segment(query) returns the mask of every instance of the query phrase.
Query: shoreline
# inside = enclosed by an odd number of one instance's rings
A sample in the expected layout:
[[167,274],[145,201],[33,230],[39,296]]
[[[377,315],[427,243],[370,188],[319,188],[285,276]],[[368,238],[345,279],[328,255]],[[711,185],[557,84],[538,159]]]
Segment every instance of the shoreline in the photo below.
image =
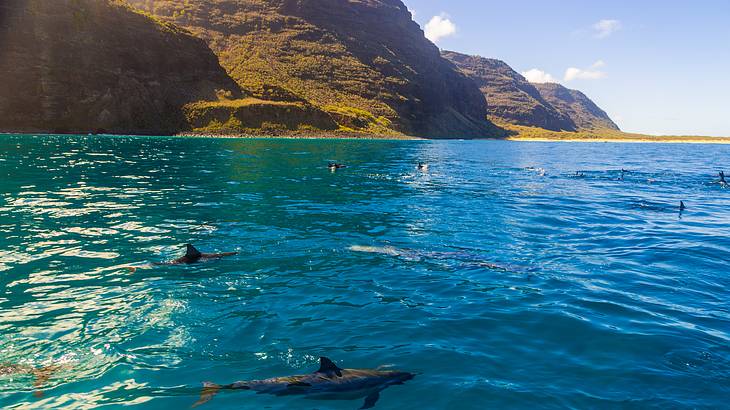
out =
[[730,144],[730,138],[724,137],[704,137],[696,138],[686,137],[648,137],[642,138],[638,137],[634,138],[628,137],[606,138],[607,137],[593,138],[561,138],[521,137],[518,136],[514,137],[508,137],[504,140],[519,142],[559,142],[582,143],[629,143],[634,144],[638,143],[655,144],[714,144],[725,145]]
[[722,137],[717,137],[698,135],[651,135],[621,131],[612,129],[600,129],[569,131],[554,131],[535,127],[518,125],[502,122],[492,118],[496,125],[510,133],[505,139],[511,141],[534,142],[576,142],[585,143],[589,142],[598,143],[664,143],[705,144],[730,144],[730,136]]
[[24,132],[0,132],[0,136],[18,135],[23,136],[84,136],[117,137],[140,137],[197,138],[246,139],[339,140],[369,140],[392,141],[506,141],[515,142],[554,142],[577,143],[643,143],[654,144],[658,143],[689,144],[709,144],[730,145],[730,137],[717,137],[643,136],[633,134],[610,136],[582,137],[578,136],[537,136],[533,137],[516,135],[503,138],[488,137],[482,138],[427,138],[411,136],[400,134],[386,135],[358,133],[320,132],[308,131],[306,132],[264,133],[256,134],[185,132],[172,135],[120,134],[53,133],[43,132],[32,133]]
[[363,140],[428,140],[425,138],[415,137],[402,134],[374,134],[345,132],[341,132],[291,131],[293,132],[251,134],[241,133],[209,133],[191,132],[177,133],[174,137],[201,138],[220,138],[243,139],[305,139],[309,140],[320,139]]
[[146,134],[124,133],[63,133],[41,132],[12,132],[0,131],[0,137],[13,135],[20,136],[81,136],[104,137],[131,137],[160,138],[209,138],[232,139],[273,139],[330,140],[366,140],[399,141],[406,140],[417,141],[430,140],[427,138],[395,134],[388,135],[357,133],[319,132],[310,131],[304,132],[276,133],[268,133],[263,132],[259,134],[237,133],[186,132],[174,134]]

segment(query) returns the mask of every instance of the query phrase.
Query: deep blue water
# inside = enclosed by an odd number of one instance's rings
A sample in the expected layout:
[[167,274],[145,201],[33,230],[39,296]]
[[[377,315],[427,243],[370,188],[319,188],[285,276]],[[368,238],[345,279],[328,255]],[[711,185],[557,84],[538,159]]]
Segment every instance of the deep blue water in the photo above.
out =
[[[420,374],[412,381],[383,391],[376,409],[591,408],[727,408],[730,397],[730,191],[715,183],[719,169],[730,171],[730,145],[524,143],[489,141],[310,141],[105,137],[0,137],[0,369],[27,369],[0,376],[0,408],[94,408],[135,404],[144,409],[187,408],[196,401],[203,380],[224,383],[315,371],[319,355],[330,356],[343,368],[372,368],[385,364]],[[317,401],[233,392],[220,394],[202,409],[358,409],[362,401]],[[191,242],[204,251],[239,251],[239,256],[192,266],[145,266],[180,256],[181,245]],[[53,369],[34,388],[28,369]],[[327,169],[328,159],[350,165],[334,174]],[[428,173],[415,170],[418,160],[431,164]],[[688,209],[679,214],[680,200]]]

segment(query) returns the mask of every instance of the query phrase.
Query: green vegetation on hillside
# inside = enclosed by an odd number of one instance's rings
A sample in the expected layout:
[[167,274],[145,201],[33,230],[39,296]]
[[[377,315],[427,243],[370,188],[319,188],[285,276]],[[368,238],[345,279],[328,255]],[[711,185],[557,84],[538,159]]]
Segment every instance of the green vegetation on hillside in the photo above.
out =
[[621,133],[607,114],[582,93],[554,84],[531,84],[502,61],[441,51],[426,39],[401,0],[55,0],[5,0],[0,3],[0,32],[4,33],[0,63],[0,131],[40,132],[109,132],[155,134],[187,132],[229,134],[280,134],[307,132],[335,135],[456,138],[614,139],[648,137]]
[[656,136],[641,134],[624,132],[605,128],[592,130],[583,130],[575,132],[545,130],[541,128],[516,125],[503,122],[499,122],[499,119],[493,118],[496,123],[508,130],[509,134],[508,139],[518,141],[573,141],[596,142],[679,142],[703,143],[730,143],[730,138],[726,138],[699,136]]
[[337,129],[337,125],[329,115],[307,103],[300,102],[267,101],[254,98],[247,98],[235,100],[222,100],[214,102],[197,102],[186,105],[184,109],[187,120],[194,132],[211,133],[248,134],[257,132],[262,133],[281,133],[289,131],[303,131],[318,130],[333,131]]
[[[248,0],[209,0],[189,1],[167,0],[128,0],[131,4],[167,20],[184,26],[207,41],[231,76],[252,96],[263,99],[272,98],[265,91],[275,89],[292,100],[305,100],[345,121],[341,126],[346,129],[373,130],[436,137],[483,137],[496,135],[496,128],[486,120],[486,104],[477,87],[442,57],[436,47],[427,40],[401,0],[338,1],[322,0],[278,1]],[[365,116],[351,114],[357,109],[376,117],[376,121],[366,121],[355,127]]]

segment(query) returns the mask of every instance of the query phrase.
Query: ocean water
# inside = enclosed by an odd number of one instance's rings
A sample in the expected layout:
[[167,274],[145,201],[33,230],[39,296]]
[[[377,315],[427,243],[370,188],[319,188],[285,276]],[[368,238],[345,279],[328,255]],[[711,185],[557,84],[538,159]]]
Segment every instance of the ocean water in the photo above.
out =
[[[318,356],[328,356],[345,368],[374,368],[381,365],[419,373],[415,380],[383,390],[377,409],[592,408],[727,408],[730,395],[730,191],[715,183],[719,169],[730,171],[730,147],[701,145],[528,143],[492,141],[374,141],[0,136],[0,407],[9,409],[60,408],[117,408],[127,404],[146,409],[187,409],[196,401],[203,381],[225,383],[315,371]],[[358,409],[363,401],[319,401],[242,392],[221,393],[200,409]],[[189,266],[149,266],[179,257],[184,243],[193,243],[203,252],[238,251],[235,257]],[[349,165],[333,174],[326,168],[329,160]],[[431,165],[427,173],[415,170],[419,160]]]

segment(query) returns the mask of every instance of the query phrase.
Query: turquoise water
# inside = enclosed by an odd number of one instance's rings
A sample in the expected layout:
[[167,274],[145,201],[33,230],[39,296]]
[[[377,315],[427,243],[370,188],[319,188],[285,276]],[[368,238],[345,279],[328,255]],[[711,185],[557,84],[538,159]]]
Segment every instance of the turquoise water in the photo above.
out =
[[[128,403],[151,409],[187,408],[196,401],[203,380],[222,383],[312,372],[320,355],[332,357],[341,367],[372,368],[385,364],[420,374],[413,381],[383,391],[377,409],[590,408],[723,408],[730,397],[730,190],[713,183],[720,168],[729,169],[730,147],[698,145],[522,143],[490,141],[308,141],[101,137],[0,137],[0,364],[52,369],[38,395],[31,376],[18,373],[0,376],[0,408],[114,408]],[[201,409],[357,409],[362,401],[317,401],[234,392],[221,394]],[[192,266],[146,266],[180,256],[181,245],[190,242],[207,252],[238,251],[239,256]],[[350,166],[333,174],[326,169],[330,159]],[[431,164],[428,173],[415,170],[418,160]],[[689,209],[679,214],[680,199]]]

